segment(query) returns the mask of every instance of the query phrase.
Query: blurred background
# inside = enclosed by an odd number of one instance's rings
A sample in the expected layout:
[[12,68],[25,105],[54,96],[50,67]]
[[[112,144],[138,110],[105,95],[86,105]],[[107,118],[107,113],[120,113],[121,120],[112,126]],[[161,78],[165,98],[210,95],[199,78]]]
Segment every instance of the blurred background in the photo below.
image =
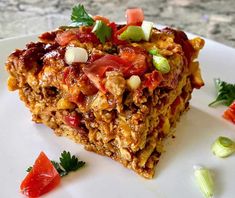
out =
[[125,21],[125,16],[124,18],[125,9],[129,7],[143,7],[145,14],[145,19],[150,20],[158,24],[176,27],[184,30],[193,33],[215,40],[229,46],[235,47],[235,0],[116,0],[112,1],[108,0],[88,0],[84,1],[66,0],[0,0],[0,39],[43,32],[53,29],[61,25],[69,24],[71,9],[74,4],[82,3],[92,15],[100,14],[105,16],[114,21]]

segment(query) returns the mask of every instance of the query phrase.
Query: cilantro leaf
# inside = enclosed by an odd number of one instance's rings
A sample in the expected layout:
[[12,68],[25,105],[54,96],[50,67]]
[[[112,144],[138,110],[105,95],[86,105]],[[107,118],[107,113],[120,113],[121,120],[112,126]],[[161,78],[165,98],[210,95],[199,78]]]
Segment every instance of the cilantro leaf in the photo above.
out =
[[231,84],[224,81],[222,81],[219,79],[214,79],[215,85],[217,92],[217,97],[214,101],[209,104],[209,106],[211,106],[222,103],[223,104],[227,106],[229,106],[235,99],[235,84]]
[[63,151],[63,153],[61,153],[60,162],[60,164],[62,167],[66,172],[75,171],[79,169],[80,168],[85,165],[85,162],[77,160],[79,159],[73,155],[72,157],[70,153],[70,152]]
[[72,9],[72,13],[71,18],[73,26],[78,26],[82,25],[87,26],[92,26],[94,24],[94,20],[89,16],[85,9],[83,5],[79,4],[78,5],[73,7]]
[[108,40],[111,36],[111,33],[112,29],[103,22],[101,20],[97,20],[94,27],[93,28],[92,32],[95,33],[95,34],[101,42],[103,45],[105,42],[107,38]]

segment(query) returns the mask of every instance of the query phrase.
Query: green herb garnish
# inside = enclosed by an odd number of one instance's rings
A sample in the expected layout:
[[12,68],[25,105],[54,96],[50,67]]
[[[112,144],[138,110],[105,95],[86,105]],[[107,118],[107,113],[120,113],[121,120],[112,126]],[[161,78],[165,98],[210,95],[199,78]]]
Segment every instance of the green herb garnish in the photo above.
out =
[[94,27],[93,28],[92,32],[95,33],[95,34],[98,38],[102,44],[104,44],[106,40],[110,38],[111,37],[111,33],[112,29],[103,22],[101,20],[97,20]]
[[83,5],[79,4],[78,5],[73,7],[72,10],[72,12],[71,19],[73,23],[70,25],[74,27],[75,26],[82,26],[80,25],[88,26],[92,26],[94,23],[95,22],[89,15],[86,11]]
[[215,86],[217,91],[217,97],[214,101],[209,104],[209,106],[213,106],[221,103],[227,106],[229,106],[235,99],[235,84],[230,84],[224,81],[222,81],[219,79],[214,79]]
[[69,172],[78,170],[80,168],[85,165],[85,162],[81,161],[79,161],[77,157],[73,155],[72,157],[70,153],[70,152],[63,151],[63,153],[61,155],[60,160],[60,164],[65,171],[69,173]]
[[[73,155],[71,156],[70,152],[63,151],[61,154],[60,161],[59,163],[55,161],[51,161],[53,165],[56,169],[58,173],[59,173],[61,177],[68,175],[68,173],[72,171],[76,171],[77,170],[85,165],[85,162],[81,161],[75,156]],[[25,171],[29,172],[33,169],[32,168],[31,166]]]

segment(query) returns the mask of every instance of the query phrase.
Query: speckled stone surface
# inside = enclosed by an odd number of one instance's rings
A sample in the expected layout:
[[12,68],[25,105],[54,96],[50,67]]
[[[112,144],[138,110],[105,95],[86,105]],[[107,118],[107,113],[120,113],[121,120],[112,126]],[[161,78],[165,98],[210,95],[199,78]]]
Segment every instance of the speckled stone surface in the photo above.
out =
[[90,13],[94,15],[99,14],[103,15],[114,21],[125,21],[124,14],[125,9],[129,7],[143,7],[145,14],[145,18],[159,24],[176,27],[205,37],[222,43],[229,46],[235,47],[235,0],[113,0],[88,0],[84,1],[62,0],[0,0],[0,39],[11,37],[43,32],[49,30],[53,29],[60,25],[69,24],[71,8],[76,3],[83,3]]

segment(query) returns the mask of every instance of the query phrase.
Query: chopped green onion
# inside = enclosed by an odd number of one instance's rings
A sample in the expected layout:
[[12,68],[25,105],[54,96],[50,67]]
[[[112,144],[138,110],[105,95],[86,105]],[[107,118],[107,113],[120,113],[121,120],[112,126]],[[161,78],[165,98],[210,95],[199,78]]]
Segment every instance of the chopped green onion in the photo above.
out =
[[152,29],[154,24],[151,22],[147,21],[143,21],[141,27],[143,31],[144,35],[143,39],[146,41],[149,41],[151,35]]
[[209,170],[205,168],[198,166],[194,166],[194,174],[197,182],[202,192],[206,198],[211,198],[213,197],[214,187],[214,182],[211,175]]
[[135,42],[142,40],[144,38],[144,34],[142,28],[139,26],[128,26],[126,30],[121,33],[119,37],[120,40],[128,40],[137,41]]
[[158,49],[154,48],[152,50],[151,48],[148,52],[150,53],[148,54],[154,55],[158,55]]
[[235,152],[235,142],[230,139],[229,138],[220,136],[220,137],[216,139],[216,140],[213,144],[211,149],[213,153],[217,156],[222,158],[227,157],[233,153]]
[[170,70],[170,66],[168,61],[165,57],[158,55],[153,55],[153,64],[157,70],[161,71],[160,72],[164,74],[169,72]]

